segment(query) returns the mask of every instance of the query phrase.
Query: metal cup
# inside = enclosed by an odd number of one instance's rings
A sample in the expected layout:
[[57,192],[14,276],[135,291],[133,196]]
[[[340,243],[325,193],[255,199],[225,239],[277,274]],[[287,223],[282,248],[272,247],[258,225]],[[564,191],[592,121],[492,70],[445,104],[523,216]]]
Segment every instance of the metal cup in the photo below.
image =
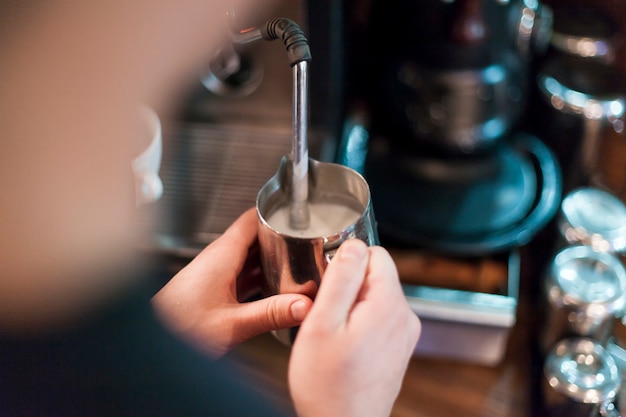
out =
[[[319,234],[309,232],[301,234],[286,230],[279,230],[268,221],[276,211],[288,205],[291,192],[292,165],[287,157],[283,157],[277,172],[260,190],[257,196],[256,206],[259,223],[259,239],[262,267],[270,295],[282,293],[301,293],[314,298],[324,271],[338,248],[346,239],[357,238],[371,246],[379,243],[376,223],[373,211],[369,187],[365,179],[356,171],[343,165],[321,162],[309,158],[308,179],[309,194],[308,199],[311,209],[318,203],[333,202],[359,212],[354,221],[338,226],[336,230]],[[289,345],[295,336],[295,331],[276,332],[277,338]]]
[[599,252],[609,252],[619,256],[626,256],[626,204],[609,192],[593,187],[580,187],[568,193],[562,202],[558,222],[562,245],[586,245]]
[[546,415],[550,417],[572,416],[577,417],[620,417],[614,403],[621,384],[621,375],[615,361],[609,352],[597,341],[587,338],[564,339],[554,346],[548,354],[544,365],[545,387],[545,399]]
[[618,258],[609,253],[595,251],[589,246],[572,246],[563,249],[556,255],[545,277],[544,287],[546,298],[549,304],[549,313],[543,329],[542,344],[544,351],[549,350],[558,341],[567,337],[588,337],[604,345],[611,335],[614,321],[624,316],[626,305],[626,270]]

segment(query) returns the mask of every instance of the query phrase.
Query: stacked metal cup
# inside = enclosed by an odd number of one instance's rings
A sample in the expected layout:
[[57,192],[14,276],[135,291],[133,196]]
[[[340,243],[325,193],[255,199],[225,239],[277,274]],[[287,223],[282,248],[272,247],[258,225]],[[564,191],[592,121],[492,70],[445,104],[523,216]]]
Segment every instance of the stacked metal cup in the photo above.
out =
[[615,361],[609,352],[599,342],[586,338],[570,338],[558,342],[550,352],[546,359],[544,370],[547,396],[545,401],[547,414],[551,416],[585,417],[608,416],[620,416],[614,403],[621,384],[621,376]]
[[593,187],[583,187],[570,192],[562,201],[558,228],[564,245],[582,245],[591,247],[594,251],[607,252],[619,257],[626,257],[626,205],[612,193]]
[[611,167],[623,166],[626,156],[614,151],[626,149],[626,78],[622,68],[616,63],[616,57],[622,54],[623,44],[622,23],[595,1],[574,1],[551,5],[553,13],[552,31],[547,52],[542,58],[537,70],[535,96],[530,108],[536,133],[554,150],[563,171],[564,190],[568,192],[580,185],[609,186],[614,193],[623,191],[626,179],[619,170]]
[[[622,257],[626,252],[626,205],[606,191],[587,187],[573,190],[563,200],[558,221],[561,237],[557,251],[544,277],[544,293],[548,306],[548,314],[541,335],[540,345],[546,355],[544,374],[548,383],[546,398],[554,398],[555,392],[568,399],[565,403],[556,405],[547,401],[548,409],[554,410],[578,405],[581,415],[592,416],[609,414],[618,415],[613,402],[622,377],[612,353],[621,349],[613,342],[613,330],[616,320],[625,319],[626,301],[626,271]],[[596,383],[602,380],[610,381],[609,388],[603,385],[604,394],[600,395]]]
[[542,336],[542,346],[546,352],[564,337],[588,337],[605,346],[611,336],[615,319],[623,318],[626,305],[626,271],[619,259],[607,252],[599,252],[588,246],[570,246],[559,251],[555,257],[545,278],[545,293],[549,306],[549,312]]

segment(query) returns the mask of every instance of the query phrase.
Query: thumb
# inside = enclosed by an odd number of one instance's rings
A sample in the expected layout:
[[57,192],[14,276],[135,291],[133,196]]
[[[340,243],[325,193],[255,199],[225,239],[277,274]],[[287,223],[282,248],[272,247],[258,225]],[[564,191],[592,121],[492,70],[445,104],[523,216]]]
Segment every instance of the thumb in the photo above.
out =
[[241,304],[238,308],[238,332],[242,337],[242,341],[270,331],[297,326],[301,324],[311,308],[312,304],[312,300],[305,295],[297,294],[279,294],[251,302]]

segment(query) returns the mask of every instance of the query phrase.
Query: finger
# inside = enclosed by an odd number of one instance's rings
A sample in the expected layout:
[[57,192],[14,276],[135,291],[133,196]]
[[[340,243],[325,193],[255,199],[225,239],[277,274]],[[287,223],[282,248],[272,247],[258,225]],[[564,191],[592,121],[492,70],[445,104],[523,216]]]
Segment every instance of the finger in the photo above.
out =
[[387,250],[379,246],[369,247],[370,254],[367,278],[366,278],[368,286],[376,290],[369,292],[373,295],[378,295],[382,297],[404,295],[400,282],[396,266]]
[[363,296],[372,305],[377,306],[376,310],[387,317],[398,317],[393,321],[398,325],[404,327],[403,333],[406,339],[406,346],[408,351],[412,352],[418,340],[421,330],[421,324],[419,319],[415,313],[411,310],[406,300],[398,275],[396,266],[388,252],[384,248],[376,246],[377,247],[370,247],[370,259],[366,281],[363,287],[367,289]]
[[[231,225],[220,237],[210,244],[199,254],[197,258],[211,257],[215,259],[229,260],[220,264],[230,269],[234,265],[242,267],[244,262],[248,255],[248,250],[256,241],[258,230],[258,222],[255,209],[251,208],[246,211],[237,219]],[[237,269],[236,273],[241,272]]]
[[231,225],[215,242],[228,243],[224,246],[236,245],[240,245],[246,248],[250,247],[256,239],[258,231],[258,220],[255,208],[250,208],[241,215]]
[[314,314],[324,316],[324,321],[330,324],[338,325],[346,322],[352,308],[359,294],[364,281],[368,263],[369,255],[368,247],[364,242],[357,239],[352,239],[343,243],[328,266],[323,276],[313,309]]
[[252,302],[241,304],[237,307],[237,334],[243,341],[260,334],[275,330],[293,327],[301,324],[311,308],[312,304],[312,300],[304,295],[296,294],[279,294]]

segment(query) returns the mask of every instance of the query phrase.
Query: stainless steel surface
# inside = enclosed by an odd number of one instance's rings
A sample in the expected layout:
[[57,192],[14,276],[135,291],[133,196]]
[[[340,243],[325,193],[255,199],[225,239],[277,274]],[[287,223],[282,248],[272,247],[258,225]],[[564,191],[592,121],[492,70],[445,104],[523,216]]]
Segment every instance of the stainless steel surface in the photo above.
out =
[[[538,84],[547,101],[556,109],[565,113],[577,115],[586,119],[593,120],[605,119],[612,121],[621,118],[624,114],[625,105],[624,100],[616,90],[612,96],[602,97],[594,96],[594,94],[583,91],[578,91],[564,84],[559,80],[546,73],[540,74]],[[585,63],[581,65],[590,65]]]
[[[373,108],[374,124],[381,134],[391,136],[396,143],[404,143],[416,152],[433,150],[434,154],[479,154],[487,151],[511,133],[521,119],[528,95],[526,87],[530,66],[532,49],[546,43],[546,35],[550,22],[539,18],[540,3],[536,1],[514,1],[501,4],[494,2],[443,1],[433,0],[415,2],[400,0],[374,0],[371,15],[371,39],[377,39],[382,46],[368,45],[367,53],[372,55],[370,83],[373,92],[369,100]],[[355,61],[355,69],[363,67],[362,62]]]
[[218,96],[229,97],[242,97],[250,95],[260,86],[263,81],[264,72],[262,64],[245,53],[241,53],[235,50],[234,46],[229,44],[222,47],[218,54],[214,57],[210,64],[207,74],[201,80],[202,84],[212,93]]
[[415,350],[415,356],[443,358],[489,366],[496,366],[504,357],[510,333],[516,322],[519,295],[520,273],[520,255],[516,250],[508,253],[507,266],[506,288],[502,294],[483,293],[422,286],[402,285],[407,301],[412,310],[419,316],[422,323],[422,334]]
[[[148,250],[194,257],[202,248],[220,235],[245,210],[254,207],[258,191],[276,171],[282,156],[289,153],[291,148],[291,129],[287,126],[206,124],[202,123],[186,123],[164,131],[164,145],[161,175],[164,185],[164,196],[153,205],[140,208],[138,220],[145,233],[140,245]],[[317,154],[319,143],[313,133],[311,143],[313,155]]]
[[[144,232],[140,245],[148,250],[192,257],[221,234],[244,210],[254,207],[258,190],[275,174],[282,156],[290,154],[293,140],[293,96],[289,62],[285,55],[284,45],[273,42],[256,42],[263,38],[259,26],[275,14],[304,23],[303,3],[282,1],[276,10],[272,8],[254,17],[249,30],[242,30],[232,19],[226,22],[233,43],[224,55],[237,61],[232,67],[236,70],[245,59],[248,64],[245,71],[253,71],[251,85],[229,85],[225,95],[223,88],[217,93],[207,90],[199,80],[197,89],[189,98],[177,122],[164,130],[163,162],[160,173],[164,184],[164,195],[160,202],[140,211],[138,221]],[[310,133],[308,146],[311,156],[320,159],[321,136],[329,134],[319,129]]]
[[[517,120],[519,109],[523,100],[523,93],[518,82],[504,65],[496,64],[484,68],[461,70],[432,70],[407,63],[399,71],[398,78],[401,84],[415,95],[414,102],[407,104],[404,110],[418,139],[434,143],[446,149],[470,153],[481,151],[499,140],[510,132],[511,125]],[[512,60],[518,58],[511,56]]]
[[626,350],[618,344],[618,343],[615,339],[611,339],[607,344],[606,349],[611,355],[615,361],[619,369],[623,376],[626,372]]
[[544,53],[549,43],[552,32],[553,18],[553,13],[550,7],[533,0],[523,0],[519,13],[517,29],[516,45],[521,54],[530,60],[534,52]]
[[[601,413],[604,406],[606,412],[614,408],[609,405],[614,400],[621,385],[621,377],[617,366],[613,358],[602,345],[590,339],[582,338],[564,340],[557,344],[552,351],[548,354],[544,368],[544,373],[549,387],[562,396],[561,401],[571,401],[580,404],[579,408],[585,404],[594,405],[589,408],[590,416],[596,416]],[[550,408],[556,409],[560,405],[554,402],[559,397],[552,394]]]
[[309,160],[310,203],[333,203],[345,206],[359,212],[359,217],[353,222],[329,234],[317,235],[310,237],[272,228],[267,220],[275,211],[288,203],[291,186],[290,160],[284,158],[278,171],[259,191],[257,201],[257,210],[260,222],[259,236],[262,258],[270,288],[276,293],[283,292],[304,292],[302,285],[314,280],[316,287],[326,266],[326,254],[337,249],[342,242],[349,238],[358,238],[371,245],[379,244],[369,188],[364,178],[358,173],[350,168],[337,164]]
[[[621,69],[610,65],[563,56],[555,56],[544,61],[537,77],[538,81],[539,94],[547,105],[551,120],[541,129],[546,130],[545,139],[549,142],[554,142],[553,146],[558,152],[567,182],[566,191],[582,184],[587,184],[599,168],[602,145],[610,131],[618,133],[623,132],[626,114],[626,79]],[[546,114],[541,116],[545,124]]]
[[568,193],[562,202],[559,218],[559,231],[567,244],[591,246],[595,250],[620,254],[626,252],[626,205],[611,193],[592,187],[582,187]]
[[551,45],[558,50],[568,54],[574,55],[583,58],[594,58],[610,62],[614,61],[616,49],[614,43],[615,39],[594,39],[587,37],[578,37],[560,33],[553,33],[551,40]]
[[589,337],[604,345],[610,337],[615,320],[623,316],[626,303],[626,270],[617,258],[607,252],[598,252],[587,246],[576,246],[563,248],[555,257],[545,280],[545,296],[550,305],[550,311],[543,330],[541,344],[546,352],[560,340],[566,337]]
[[308,61],[302,61],[293,66],[293,86],[294,90],[293,101],[294,105],[293,124],[292,167],[292,178],[291,180],[292,190],[289,220],[291,227],[300,230],[304,230],[308,228],[310,223],[310,216],[308,204],[309,189],[308,184],[308,109]]
[[620,22],[612,17],[598,2],[562,2],[553,4],[554,20],[550,43],[555,52],[574,56],[582,59],[597,60],[606,63],[613,63],[618,55],[623,42],[621,33]]
[[[183,119],[220,125],[261,125],[280,126],[289,129],[291,125],[292,107],[292,96],[291,69],[282,42],[261,41],[262,35],[260,29],[261,25],[277,15],[306,25],[305,3],[301,1],[290,1],[282,0],[276,3],[276,7],[271,7],[261,10],[259,14],[243,22],[235,20],[234,13],[226,17],[225,26],[229,33],[232,44],[230,47],[238,57],[249,66],[243,70],[251,72],[249,75],[251,84],[228,86],[227,94],[216,93],[206,89],[199,81],[197,90],[190,96]],[[205,83],[211,72],[207,67]],[[233,52],[226,51],[228,55]]]
[[253,43],[262,39],[263,38],[261,32],[260,28],[253,28],[250,30],[245,30],[237,31],[233,36],[233,42],[237,44],[246,44]]
[[[351,208],[360,214],[356,220],[329,234],[310,237],[287,233],[283,230],[275,230],[268,222],[268,218],[278,209],[288,204],[292,186],[290,169],[294,167],[288,159],[284,158],[277,174],[260,189],[257,200],[257,211],[259,219],[259,239],[262,265],[265,277],[271,294],[286,293],[302,293],[314,298],[324,272],[332,255],[343,242],[350,238],[359,238],[371,246],[379,244],[378,236],[368,184],[360,174],[350,168],[334,163],[326,163],[313,160],[309,160],[309,200],[312,204],[330,202]],[[275,333],[278,339],[289,345],[294,331],[287,329]]]

